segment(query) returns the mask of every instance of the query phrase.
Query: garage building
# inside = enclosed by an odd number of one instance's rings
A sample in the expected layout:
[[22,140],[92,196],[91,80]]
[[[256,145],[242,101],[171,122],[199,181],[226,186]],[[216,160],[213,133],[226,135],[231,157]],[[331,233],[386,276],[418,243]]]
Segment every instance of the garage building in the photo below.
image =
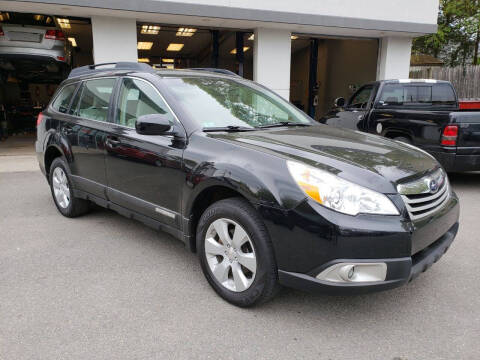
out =
[[[395,78],[408,78],[412,37],[437,31],[438,0],[371,0],[367,1],[345,0],[298,0],[293,2],[269,0],[179,0],[175,1],[153,0],[32,0],[28,1],[0,1],[0,79],[1,85],[0,102],[10,120],[10,128],[19,131],[33,130],[36,113],[46,104],[58,84],[72,67],[93,63],[128,61],[146,62],[155,67],[183,68],[198,67],[224,68],[264,84],[292,102],[317,119],[330,108],[335,97],[349,97],[360,84],[378,79]],[[62,45],[63,53],[49,54],[38,48],[48,38]],[[32,28],[40,29],[37,35],[32,33]],[[10,46],[8,42],[14,40],[15,44]]]

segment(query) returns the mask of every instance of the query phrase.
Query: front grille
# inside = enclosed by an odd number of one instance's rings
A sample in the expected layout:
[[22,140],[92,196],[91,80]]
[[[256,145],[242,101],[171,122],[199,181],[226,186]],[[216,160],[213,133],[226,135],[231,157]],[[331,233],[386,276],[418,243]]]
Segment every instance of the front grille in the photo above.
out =
[[[430,175],[422,178],[416,181],[399,185],[398,189],[405,204],[411,220],[417,220],[433,214],[442,208],[447,202],[450,196],[450,186],[446,175],[443,170],[440,169]],[[436,183],[437,187],[431,185],[433,181]]]

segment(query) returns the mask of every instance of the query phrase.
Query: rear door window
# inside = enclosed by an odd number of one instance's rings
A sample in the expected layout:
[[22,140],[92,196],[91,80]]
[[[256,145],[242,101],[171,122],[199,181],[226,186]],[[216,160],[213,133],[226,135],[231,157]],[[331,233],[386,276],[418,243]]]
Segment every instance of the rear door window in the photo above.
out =
[[65,86],[61,89],[58,95],[54,101],[52,105],[53,109],[59,112],[63,113],[67,113],[71,100],[76,88],[77,84],[73,84]]
[[112,94],[116,79],[111,78],[88,80],[83,83],[82,87],[78,93],[79,95],[72,105],[70,113],[81,118],[105,122],[108,122],[108,114],[110,99]]

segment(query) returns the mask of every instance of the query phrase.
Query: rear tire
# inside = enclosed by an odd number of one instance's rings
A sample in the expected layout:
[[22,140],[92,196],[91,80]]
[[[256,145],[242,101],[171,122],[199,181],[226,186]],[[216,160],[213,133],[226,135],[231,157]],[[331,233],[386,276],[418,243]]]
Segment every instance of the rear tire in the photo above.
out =
[[60,213],[65,216],[71,218],[86,214],[90,209],[90,203],[86,200],[74,197],[72,183],[69,177],[66,164],[62,158],[59,157],[54,159],[50,167],[49,180],[52,196],[55,204]]
[[[203,273],[214,290],[225,300],[240,307],[248,307],[266,302],[274,297],[279,290],[277,269],[272,246],[266,227],[257,212],[246,200],[239,198],[229,198],[215,203],[205,210],[200,219],[197,229],[197,250]],[[221,237],[222,229],[225,229]]]

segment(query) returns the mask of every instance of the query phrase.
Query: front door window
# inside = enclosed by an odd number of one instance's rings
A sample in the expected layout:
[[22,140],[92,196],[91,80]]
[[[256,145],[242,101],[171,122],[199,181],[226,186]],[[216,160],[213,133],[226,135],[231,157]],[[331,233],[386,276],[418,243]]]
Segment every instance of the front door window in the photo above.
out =
[[359,109],[363,109],[367,108],[371,95],[373,88],[372,86],[364,86],[354,94],[354,95],[350,100],[348,107],[353,108]]

